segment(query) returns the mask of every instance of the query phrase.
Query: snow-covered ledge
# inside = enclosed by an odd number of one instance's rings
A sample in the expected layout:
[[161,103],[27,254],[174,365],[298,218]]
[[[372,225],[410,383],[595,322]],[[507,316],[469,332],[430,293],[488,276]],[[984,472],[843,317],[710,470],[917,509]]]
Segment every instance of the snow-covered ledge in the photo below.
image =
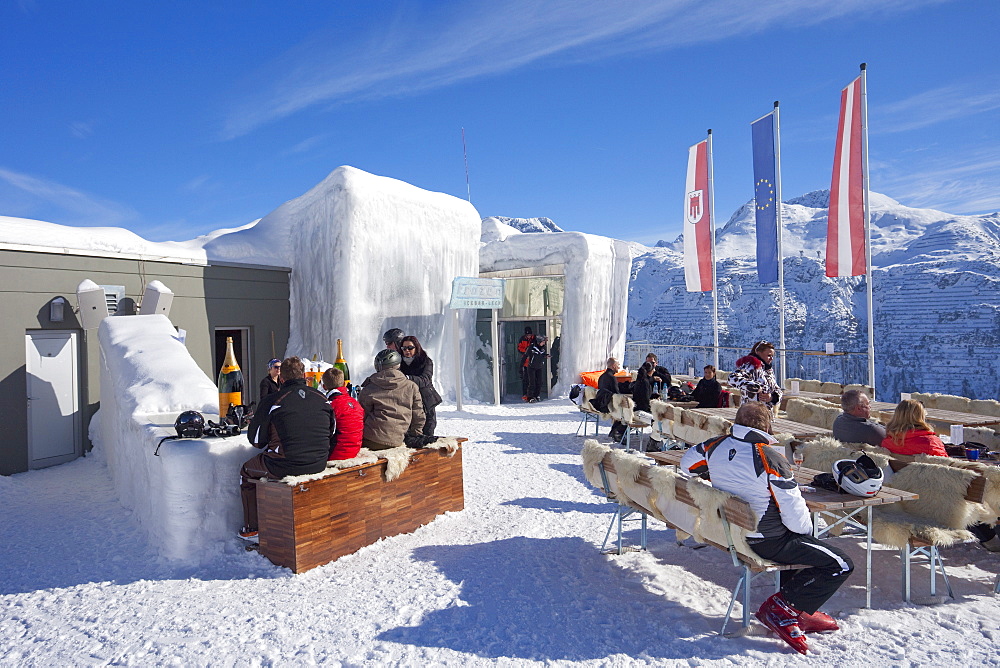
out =
[[157,457],[153,454],[161,438],[174,434],[173,425],[177,415],[186,410],[198,410],[208,419],[217,420],[218,393],[215,384],[202,372],[179,339],[169,319],[161,314],[104,318],[99,329],[101,356],[101,406],[89,429],[96,456],[105,458],[121,503],[130,509],[164,558],[192,563],[204,562],[222,552],[242,520],[238,472],[241,463],[257,452],[244,437],[172,440],[164,442]]

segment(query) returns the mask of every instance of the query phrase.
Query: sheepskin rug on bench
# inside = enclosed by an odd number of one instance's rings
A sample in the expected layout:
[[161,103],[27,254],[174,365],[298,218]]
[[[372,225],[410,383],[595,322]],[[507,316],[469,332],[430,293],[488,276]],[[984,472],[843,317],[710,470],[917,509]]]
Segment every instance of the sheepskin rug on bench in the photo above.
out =
[[[381,459],[388,460],[385,474],[386,482],[390,482],[396,479],[404,472],[416,450],[403,446],[386,450],[372,451],[366,448],[362,448],[356,457],[349,459],[328,461],[326,469],[318,473],[298,476],[287,476],[281,479],[282,482],[291,486],[339,474],[341,470],[374,463]],[[439,437],[437,441],[426,445],[424,448],[442,450],[450,456],[454,456],[461,444],[458,437]]]

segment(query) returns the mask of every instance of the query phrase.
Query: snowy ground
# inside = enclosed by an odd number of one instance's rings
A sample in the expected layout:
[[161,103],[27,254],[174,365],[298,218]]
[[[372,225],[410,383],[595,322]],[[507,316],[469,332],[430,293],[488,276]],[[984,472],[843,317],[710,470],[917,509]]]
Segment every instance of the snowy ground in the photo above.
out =
[[[466,510],[441,517],[412,534],[387,539],[298,577],[233,543],[230,553],[205,567],[182,569],[157,560],[128,512],[119,506],[106,469],[93,457],[50,469],[0,478],[0,564],[0,666],[107,665],[527,665],[539,663],[602,665],[1000,665],[1000,598],[990,594],[1000,558],[969,544],[944,551],[958,600],[935,606],[903,606],[899,592],[899,557],[891,550],[876,551],[874,610],[865,610],[862,571],[827,606],[841,621],[840,633],[810,637],[811,656],[797,656],[776,639],[760,636],[730,639],[715,636],[737,573],[727,555],[717,550],[676,546],[673,533],[654,521],[648,552],[605,557],[598,552],[612,509],[581,477],[575,410],[567,401],[512,407],[472,406],[462,413],[441,409],[439,432],[471,437],[464,452]],[[839,539],[859,565],[865,559],[858,539]],[[926,568],[918,568],[916,593],[927,593]],[[764,585],[754,593],[755,606],[765,596]]]

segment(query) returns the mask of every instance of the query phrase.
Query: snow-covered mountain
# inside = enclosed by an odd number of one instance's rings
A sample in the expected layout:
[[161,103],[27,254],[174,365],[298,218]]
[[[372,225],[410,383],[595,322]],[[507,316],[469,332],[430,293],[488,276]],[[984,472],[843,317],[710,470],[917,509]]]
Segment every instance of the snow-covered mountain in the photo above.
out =
[[552,232],[563,232],[564,230],[559,227],[550,219],[545,217],[531,218],[515,218],[500,216],[493,216],[492,218],[502,223],[525,233]]
[[[928,391],[961,394],[975,398],[995,398],[1000,390],[1000,214],[960,216],[934,210],[909,208],[884,195],[871,193],[876,381],[879,398],[894,400],[900,391]],[[867,313],[865,277],[827,279],[824,264],[828,191],[815,191],[782,204],[787,349],[823,350],[825,342],[834,342],[836,350],[863,353],[867,348]],[[628,339],[691,346],[712,344],[712,293],[687,293],[684,287],[682,237],[674,242],[646,250],[633,260],[629,307]],[[778,285],[757,283],[755,260],[754,205],[752,201],[739,208],[717,234],[719,294],[720,344],[734,349],[722,353],[721,364],[726,369],[758,339],[778,340]],[[824,371],[827,378],[861,383],[868,379],[864,355],[827,359],[799,354],[788,356],[788,376],[815,377]],[[669,352],[668,367],[683,369],[703,364],[707,354],[690,348]]]

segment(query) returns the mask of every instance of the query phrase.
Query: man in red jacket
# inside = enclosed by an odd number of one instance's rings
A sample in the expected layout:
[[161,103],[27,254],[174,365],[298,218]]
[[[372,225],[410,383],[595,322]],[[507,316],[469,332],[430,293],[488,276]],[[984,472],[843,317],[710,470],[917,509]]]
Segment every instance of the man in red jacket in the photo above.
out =
[[362,444],[364,421],[364,410],[358,401],[350,396],[346,390],[343,370],[332,367],[323,373],[322,382],[335,417],[335,432],[332,440],[328,461],[351,459],[357,456]]

